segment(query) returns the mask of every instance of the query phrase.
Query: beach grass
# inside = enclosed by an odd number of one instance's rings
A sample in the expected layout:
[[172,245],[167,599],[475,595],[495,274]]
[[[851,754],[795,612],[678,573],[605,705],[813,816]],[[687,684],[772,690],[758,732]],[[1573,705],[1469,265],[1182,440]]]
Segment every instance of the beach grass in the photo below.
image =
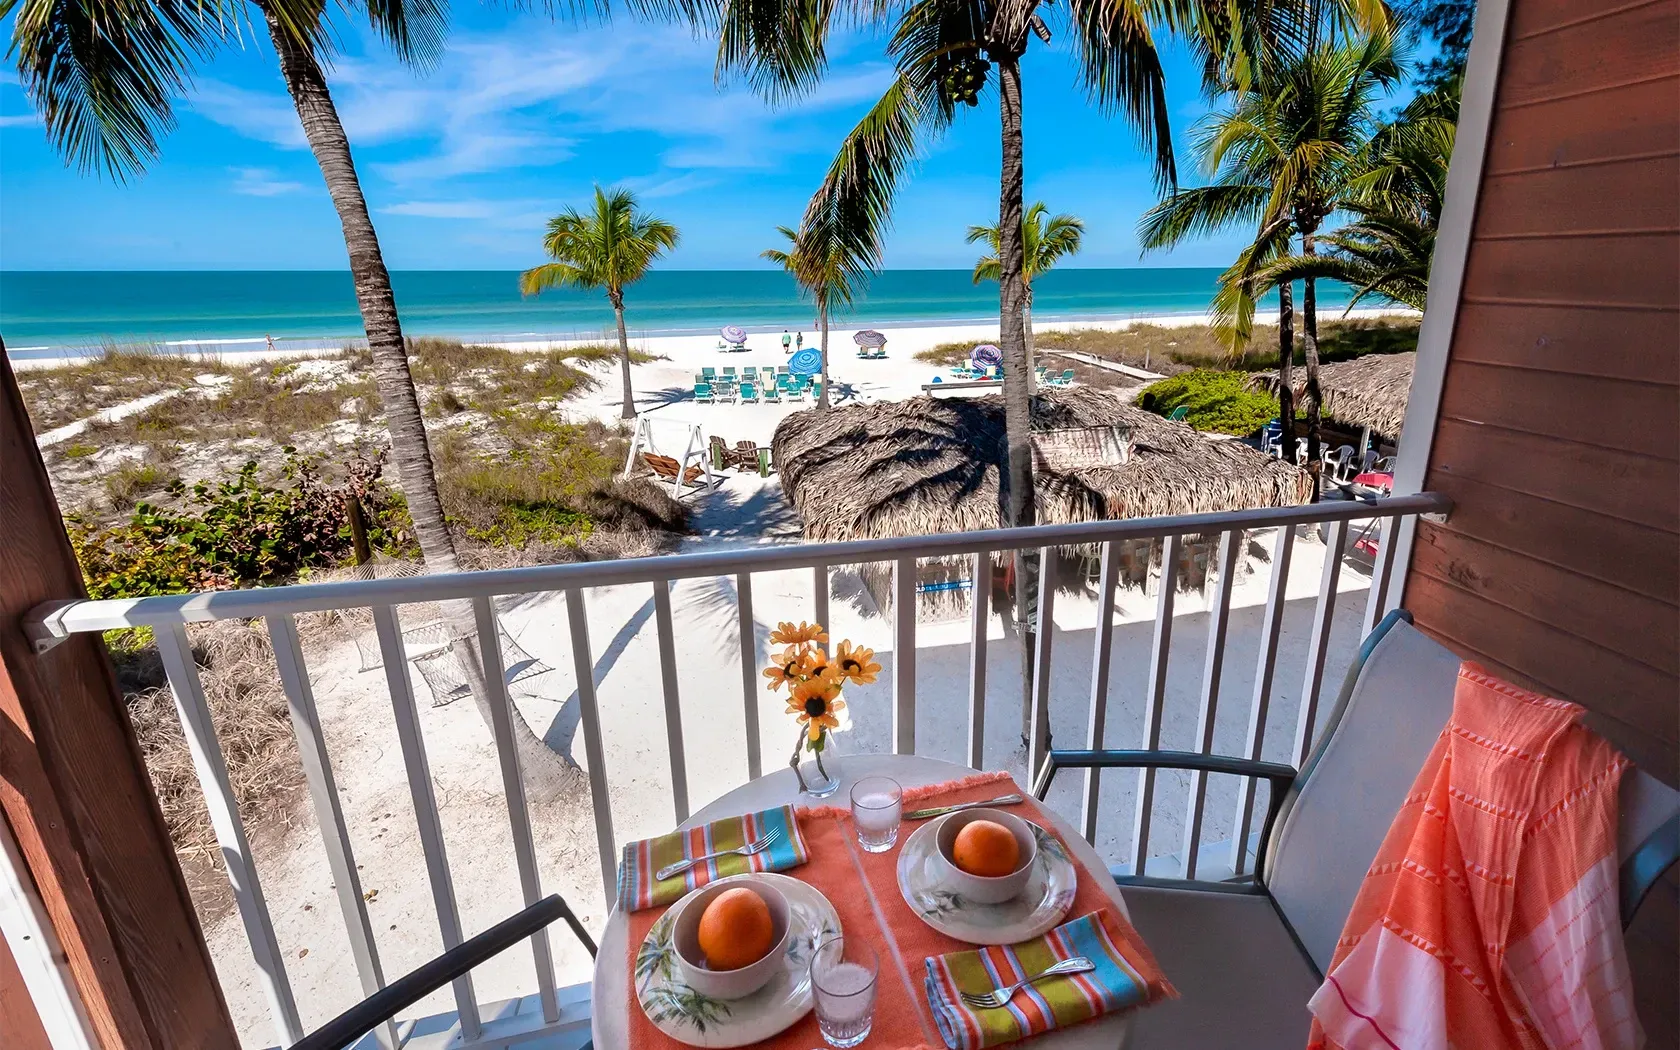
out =
[[47,369],[19,371],[17,377],[35,434],[52,430],[118,404],[191,383],[195,375],[226,372],[221,358],[173,353],[147,344],[123,345],[105,344],[101,354],[73,364]]

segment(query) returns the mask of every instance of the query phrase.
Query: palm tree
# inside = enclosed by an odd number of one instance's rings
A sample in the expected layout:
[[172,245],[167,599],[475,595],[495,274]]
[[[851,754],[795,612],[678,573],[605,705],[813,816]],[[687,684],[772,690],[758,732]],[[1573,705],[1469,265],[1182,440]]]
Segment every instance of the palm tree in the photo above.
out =
[[[1139,235],[1146,246],[1166,246],[1193,232],[1206,232],[1242,220],[1256,222],[1258,236],[1225,277],[1224,318],[1243,342],[1261,271],[1287,254],[1292,236],[1300,238],[1300,255],[1315,256],[1320,228],[1332,214],[1358,201],[1369,165],[1367,146],[1377,128],[1372,105],[1401,76],[1392,31],[1384,25],[1357,39],[1315,45],[1299,55],[1259,64],[1251,82],[1227,108],[1210,114],[1198,128],[1194,145],[1204,168],[1215,176],[1212,185],[1175,194],[1143,217]],[[1303,278],[1302,339],[1307,371],[1308,465],[1317,483],[1321,421],[1315,275]]]
[[834,306],[849,306],[872,270],[873,257],[861,257],[823,216],[807,214],[798,230],[779,225],[778,231],[788,242],[787,249],[766,249],[761,256],[785,269],[813,300],[817,308],[822,379],[818,408],[825,410],[829,407],[828,348],[830,314]]
[[1343,205],[1356,219],[1323,239],[1332,254],[1281,258],[1260,269],[1255,284],[1257,292],[1301,278],[1336,279],[1356,289],[1348,309],[1372,294],[1422,310],[1426,307],[1429,266],[1444,203],[1445,182],[1456,133],[1458,82],[1450,79],[1444,86],[1416,97],[1395,120],[1383,126],[1368,144],[1361,162],[1363,172],[1353,181],[1351,192],[1358,202]]
[[521,294],[534,295],[551,288],[603,289],[614,310],[620,349],[623,393],[622,417],[628,419],[636,416],[631,380],[629,347],[624,315],[624,288],[643,277],[652,263],[677,245],[680,233],[672,223],[638,212],[635,196],[624,188],[607,191],[595,186],[593,212],[585,214],[571,207],[550,219],[543,249],[554,261],[523,272],[520,279]]
[[[1081,249],[1084,227],[1081,220],[1069,214],[1060,214],[1047,218],[1047,206],[1041,201],[1035,201],[1024,213],[1022,232],[1023,331],[1029,368],[1027,374],[1030,383],[1034,373],[1034,343],[1031,313],[1033,298],[1032,286],[1036,278],[1049,271],[1061,258],[1075,254]],[[997,226],[969,226],[967,237],[969,243],[985,242],[994,253],[979,260],[973,272],[974,283],[1001,279],[1001,235]]]
[[[50,139],[69,163],[122,180],[140,174],[160,153],[159,137],[174,126],[173,100],[189,90],[194,67],[232,40],[243,41],[244,6],[234,0],[144,3],[93,7],[70,0],[0,0],[0,19],[16,10],[13,39],[21,82],[40,111]],[[442,510],[432,459],[389,276],[342,124],[321,68],[331,55],[332,32],[325,6],[313,0],[250,0],[266,27],[285,84],[341,222],[355,291],[373,362],[375,384],[390,434],[399,481],[428,572],[458,572],[456,548]],[[447,8],[436,3],[394,4],[369,2],[361,10],[402,60],[423,65],[441,53],[447,22]],[[488,725],[491,719],[469,604],[445,608],[463,673]],[[520,719],[514,719],[519,749],[542,794],[555,784],[556,758]]]

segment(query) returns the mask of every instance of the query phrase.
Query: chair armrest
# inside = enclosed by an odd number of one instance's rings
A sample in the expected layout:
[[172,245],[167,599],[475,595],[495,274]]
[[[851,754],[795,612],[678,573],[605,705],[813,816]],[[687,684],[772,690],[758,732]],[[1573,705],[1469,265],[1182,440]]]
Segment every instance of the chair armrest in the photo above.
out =
[[1037,799],[1043,800],[1059,768],[1108,768],[1183,769],[1269,780],[1270,786],[1267,812],[1260,830],[1260,844],[1256,855],[1255,872],[1264,872],[1266,846],[1286,794],[1297,776],[1297,769],[1283,764],[1192,752],[1152,750],[1050,750],[1034,782],[1033,794]]
[[565,918],[593,954],[595,947],[563,899],[558,894],[549,896],[431,960],[367,998],[291,1046],[291,1050],[342,1050],[409,1006],[520,941],[530,937],[560,918]]

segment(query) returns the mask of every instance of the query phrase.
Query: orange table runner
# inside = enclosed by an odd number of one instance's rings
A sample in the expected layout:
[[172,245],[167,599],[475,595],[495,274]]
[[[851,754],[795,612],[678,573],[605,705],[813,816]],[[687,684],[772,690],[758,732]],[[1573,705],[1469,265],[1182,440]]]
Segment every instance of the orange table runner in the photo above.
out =
[[[835,907],[846,935],[865,934],[879,953],[882,964],[871,1045],[902,1048],[943,1047],[922,992],[924,959],[930,956],[974,947],[932,929],[909,907],[898,890],[896,872],[899,848],[920,823],[903,825],[898,845],[886,853],[870,854],[858,847],[849,810],[834,805],[797,810],[812,859],[808,864],[783,872],[820,890]],[[1069,918],[1104,908],[1129,941],[1123,951],[1141,973],[1159,978],[1159,970],[1146,948],[1103,889],[1109,879],[1094,875],[1069,851],[1079,873],[1077,894]],[[1011,775],[998,772],[903,790],[905,810],[993,798]],[[822,1044],[814,1011],[780,1034],[754,1044],[767,1050],[805,1050]],[[634,1000],[629,1005],[631,1046],[672,1050],[686,1045],[656,1029]],[[627,966],[631,999],[635,997],[634,959],[637,951],[665,908],[653,908],[629,914]],[[1029,796],[1024,804],[1030,818],[1061,839],[1044,808]],[[1160,977],[1160,989],[1170,995],[1170,986]]]

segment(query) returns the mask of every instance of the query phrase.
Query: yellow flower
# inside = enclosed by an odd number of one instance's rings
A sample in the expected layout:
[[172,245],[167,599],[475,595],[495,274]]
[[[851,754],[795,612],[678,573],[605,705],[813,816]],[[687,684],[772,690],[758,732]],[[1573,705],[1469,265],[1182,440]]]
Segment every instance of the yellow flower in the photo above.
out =
[[878,663],[873,662],[873,650],[860,646],[855,646],[848,639],[839,643],[834,655],[832,666],[834,671],[841,679],[858,685],[874,683],[876,676],[882,669]]
[[796,646],[790,646],[769,666],[763,671],[763,675],[770,679],[767,688],[777,692],[784,683],[797,683],[803,675],[804,650]]
[[816,646],[804,649],[799,672],[804,678],[817,678],[838,681],[838,670],[825,650]]
[[825,729],[837,729],[840,725],[835,713],[845,708],[845,702],[838,699],[841,688],[838,683],[824,678],[817,678],[799,683],[792,688],[787,713],[799,713],[798,722],[809,725],[809,739],[814,742],[820,738]]
[[776,630],[771,633],[770,642],[777,644],[795,645],[809,642],[826,643],[829,637],[821,624],[809,624],[802,621],[796,626],[790,622],[780,622]]

